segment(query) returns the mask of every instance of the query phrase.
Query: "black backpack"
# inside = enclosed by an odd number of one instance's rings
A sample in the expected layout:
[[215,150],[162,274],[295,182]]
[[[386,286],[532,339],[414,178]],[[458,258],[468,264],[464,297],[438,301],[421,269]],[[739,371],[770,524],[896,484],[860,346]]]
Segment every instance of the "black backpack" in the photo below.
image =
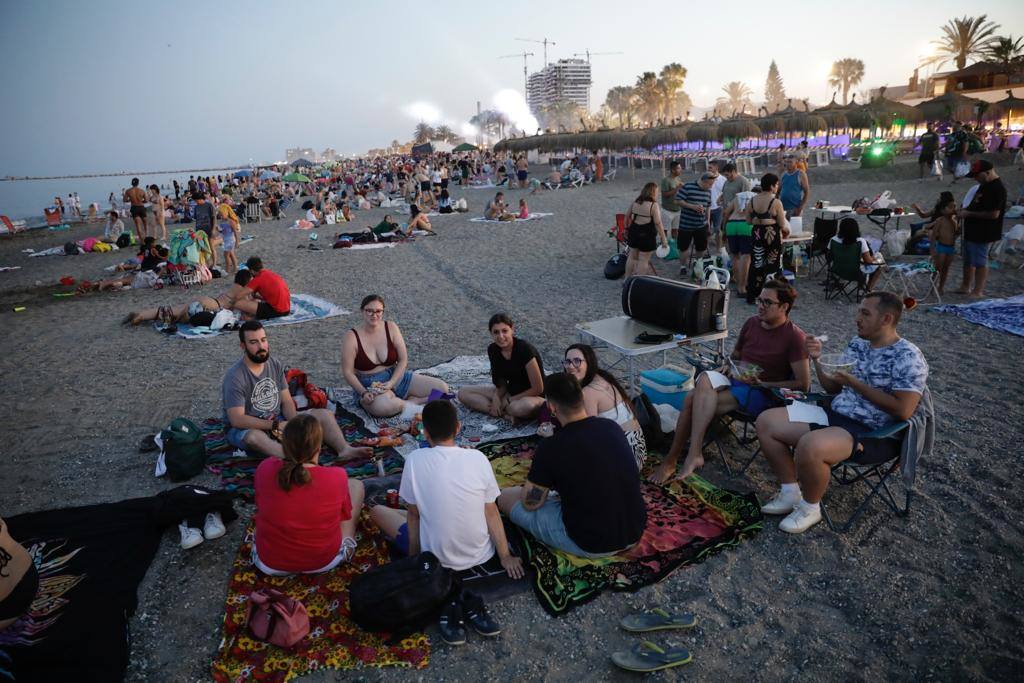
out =
[[176,418],[161,433],[161,438],[163,442],[163,453],[168,477],[175,482],[188,480],[201,472],[206,463],[207,457],[204,438],[200,428],[191,421],[185,418]]
[[611,257],[605,265],[604,270],[604,276],[608,279],[613,280],[621,278],[625,272],[627,258],[627,254],[623,253],[617,253]]
[[119,235],[116,240],[115,244],[119,249],[123,249],[131,246],[131,236],[128,232],[124,232]]
[[648,449],[654,451],[666,450],[670,447],[674,433],[666,434],[662,428],[660,415],[649,397],[641,391],[632,401],[634,416],[641,428]]
[[432,552],[424,552],[412,557],[407,557],[372,569],[354,579],[349,590],[350,614],[353,621],[365,631],[392,633],[392,640],[416,632],[433,621],[446,601],[458,591],[455,573],[441,566],[437,557]]

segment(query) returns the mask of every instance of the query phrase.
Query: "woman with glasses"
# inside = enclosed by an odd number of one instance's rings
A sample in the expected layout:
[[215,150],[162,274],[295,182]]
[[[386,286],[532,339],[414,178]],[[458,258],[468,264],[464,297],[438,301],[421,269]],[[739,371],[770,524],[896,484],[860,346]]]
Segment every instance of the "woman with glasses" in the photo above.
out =
[[684,479],[704,465],[702,452],[706,431],[715,417],[737,410],[752,419],[775,404],[771,388],[785,388],[806,392],[810,384],[810,371],[804,332],[789,319],[797,294],[796,290],[785,281],[772,279],[765,284],[756,301],[758,314],[748,319],[741,329],[727,368],[720,372],[704,372],[697,378],[694,390],[688,393],[677,421],[674,439],[667,455],[649,478],[656,483],[666,483],[675,472],[678,458],[689,440],[689,447],[682,469],[676,478]]
[[515,336],[515,327],[510,317],[502,312],[491,317],[488,326],[492,341],[487,350],[491,371],[492,383],[487,385],[474,385],[463,387],[458,394],[459,401],[473,410],[516,423],[533,419],[544,405],[544,374],[542,360],[535,347],[528,342]]
[[562,363],[565,372],[575,377],[579,382],[583,390],[585,408],[588,416],[600,417],[613,420],[622,428],[633,451],[638,469],[642,469],[647,453],[646,443],[639,423],[635,417],[630,399],[617,379],[608,371],[600,368],[593,348],[589,345],[577,343],[567,347]]
[[414,373],[408,369],[407,349],[399,327],[393,322],[384,320],[384,299],[379,295],[373,294],[364,298],[361,304],[363,324],[346,332],[342,347],[342,375],[359,397],[359,403],[367,413],[375,417],[388,417],[403,413],[407,402],[423,405],[433,390],[448,394],[448,385],[440,379]]

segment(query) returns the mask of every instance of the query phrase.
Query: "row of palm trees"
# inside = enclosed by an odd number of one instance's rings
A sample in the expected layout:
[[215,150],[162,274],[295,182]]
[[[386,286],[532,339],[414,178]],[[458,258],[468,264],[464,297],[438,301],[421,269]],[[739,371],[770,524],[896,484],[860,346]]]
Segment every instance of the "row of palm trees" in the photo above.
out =
[[1001,27],[984,14],[978,17],[965,17],[951,19],[941,27],[942,37],[932,42],[935,49],[934,54],[924,60],[921,65],[938,68],[953,60],[957,70],[964,69],[970,59],[984,60],[995,62],[1007,67],[1018,65],[1024,67],[1024,38],[1020,37],[1014,39],[1012,35],[1002,36],[995,34]]

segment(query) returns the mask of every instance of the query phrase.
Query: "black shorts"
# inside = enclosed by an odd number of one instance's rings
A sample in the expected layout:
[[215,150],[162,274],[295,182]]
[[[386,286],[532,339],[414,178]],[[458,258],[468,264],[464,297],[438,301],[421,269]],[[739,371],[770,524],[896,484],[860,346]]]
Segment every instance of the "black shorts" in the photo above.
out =
[[420,185],[420,189],[422,192],[426,192],[431,191],[431,185],[430,181],[421,181]]
[[635,223],[630,226],[627,231],[627,243],[630,248],[636,249],[641,252],[652,252],[656,250],[657,246],[657,233],[656,228],[652,221],[645,224],[639,225]]
[[447,189],[449,185],[449,179],[447,178],[443,178],[440,184],[442,189]]
[[147,215],[147,211],[145,206],[133,205],[130,208],[130,217],[136,217],[145,219]]
[[[840,414],[829,408],[824,408],[829,420],[829,425],[810,424],[810,431],[832,427],[838,427],[848,432],[853,440],[853,446],[849,460],[856,464],[866,465],[882,463],[900,456],[900,441],[896,439],[873,439],[861,440],[860,435],[873,431],[870,427],[844,415]],[[863,444],[863,451],[858,449]]]
[[678,230],[677,245],[679,252],[684,252],[689,248],[692,240],[695,249],[700,252],[706,251],[708,247],[708,234],[706,229],[690,230],[680,229]]
[[519,170],[518,172],[517,170],[517,177],[520,182],[523,182],[527,180],[528,176],[528,171],[523,170]]
[[259,301],[256,313],[256,319],[263,320],[281,317],[288,315],[291,311],[283,312],[279,312],[271,306],[266,301]]
[[935,156],[934,152],[923,152],[919,154],[919,158],[918,160],[919,164],[925,164],[929,165],[933,164],[935,160]]

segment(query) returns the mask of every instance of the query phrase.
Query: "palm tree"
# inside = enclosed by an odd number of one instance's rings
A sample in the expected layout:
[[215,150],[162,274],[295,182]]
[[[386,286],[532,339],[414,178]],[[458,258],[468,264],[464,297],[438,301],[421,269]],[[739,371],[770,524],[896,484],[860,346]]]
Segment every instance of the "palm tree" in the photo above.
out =
[[940,40],[932,41],[936,48],[936,54],[924,60],[923,64],[938,67],[954,58],[957,70],[965,68],[968,59],[976,59],[983,56],[995,32],[1000,27],[993,22],[987,20],[987,14],[979,17],[964,17],[950,20],[946,25],[942,26],[943,36]]
[[637,79],[634,89],[636,94],[641,115],[646,122],[652,122],[657,119],[658,115],[663,110],[664,92],[663,88],[654,72],[644,72]]
[[829,86],[841,88],[843,95],[843,103],[847,105],[849,90],[854,86],[860,83],[864,75],[864,64],[861,60],[853,58],[843,58],[833,63],[831,72],[828,79]]
[[726,96],[717,98],[716,104],[723,105],[725,110],[731,115],[739,113],[748,107],[752,108],[752,103],[749,97],[754,93],[745,83],[734,81],[726,84],[722,89]]
[[420,122],[414,129],[413,138],[415,143],[421,144],[434,138],[435,132],[433,128],[424,122]]
[[448,125],[442,125],[434,130],[434,139],[438,139],[447,142],[451,142],[457,137],[453,130]]
[[683,86],[687,75],[687,69],[678,63],[671,63],[664,66],[659,73],[659,84],[662,92],[663,102],[662,114],[667,119],[673,119],[678,111],[676,96]]
[[984,54],[988,60],[1001,64],[1004,68],[1009,69],[1010,65],[1015,62],[1020,62],[1024,57],[1024,37],[1020,37],[1014,40],[1012,36],[1001,36],[997,37],[985,47]]
[[605,104],[618,118],[620,127],[624,124],[631,127],[635,96],[634,88],[627,86],[618,86],[610,89],[607,94]]

